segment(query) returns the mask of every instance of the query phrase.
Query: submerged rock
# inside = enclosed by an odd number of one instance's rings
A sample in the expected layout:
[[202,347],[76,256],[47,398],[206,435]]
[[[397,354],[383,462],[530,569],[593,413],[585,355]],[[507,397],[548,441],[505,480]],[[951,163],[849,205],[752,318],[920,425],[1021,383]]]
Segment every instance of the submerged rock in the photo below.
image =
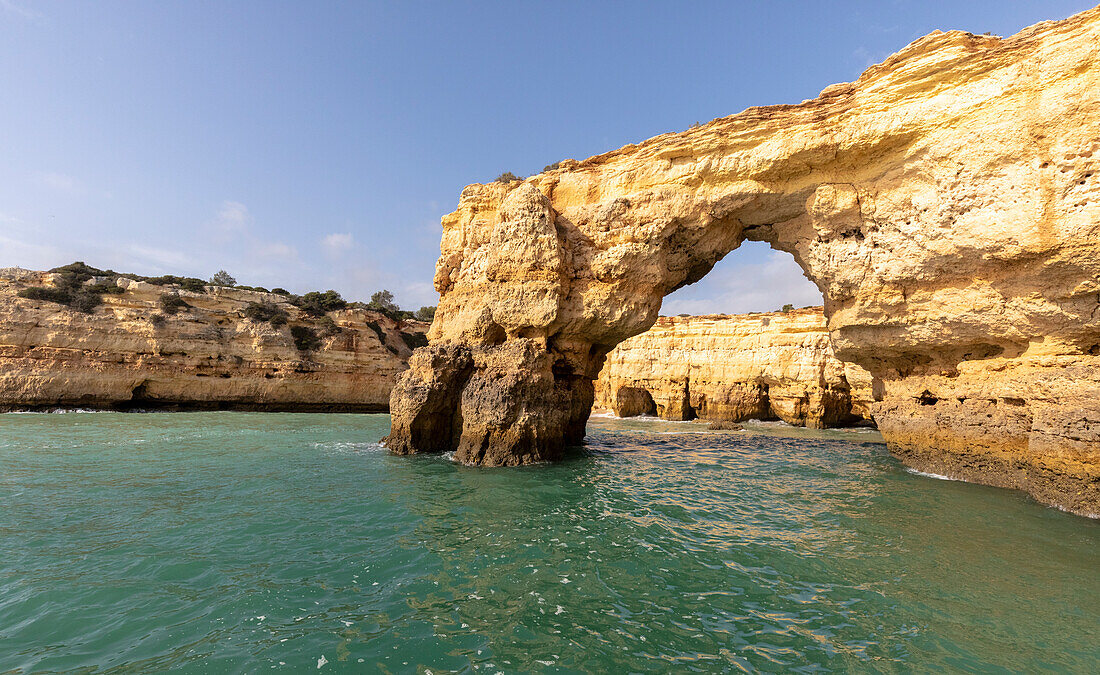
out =
[[708,424],[708,430],[717,431],[721,430],[722,431],[728,430],[733,431],[742,430],[744,427],[740,424],[734,422],[724,421],[715,421]]

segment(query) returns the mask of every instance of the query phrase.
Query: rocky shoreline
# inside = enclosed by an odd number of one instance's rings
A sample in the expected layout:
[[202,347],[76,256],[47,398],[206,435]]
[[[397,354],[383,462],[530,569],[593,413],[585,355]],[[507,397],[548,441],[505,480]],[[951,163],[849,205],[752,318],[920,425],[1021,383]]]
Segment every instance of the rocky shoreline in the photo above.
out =
[[[112,282],[118,290],[102,294],[101,303],[86,313],[53,302],[18,297],[29,288],[55,288],[56,274],[11,269],[0,272],[0,411],[77,408],[121,410],[245,410],[291,412],[386,412],[391,388],[415,345],[423,344],[428,323],[393,319],[382,312],[352,308],[329,311],[320,316],[311,316],[279,294],[212,286],[193,292],[174,284],[158,285],[119,277]],[[247,317],[249,306],[271,308],[285,316],[285,324]],[[166,295],[181,302],[175,314],[165,315],[162,298]]]

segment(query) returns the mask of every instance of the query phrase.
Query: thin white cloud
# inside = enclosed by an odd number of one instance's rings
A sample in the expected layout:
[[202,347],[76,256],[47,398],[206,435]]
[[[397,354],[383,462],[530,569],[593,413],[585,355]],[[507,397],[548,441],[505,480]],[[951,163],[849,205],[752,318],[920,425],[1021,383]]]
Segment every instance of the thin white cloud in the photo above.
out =
[[23,236],[16,238],[8,236],[0,235],[0,267],[19,267],[38,270],[55,267],[63,256],[63,252],[53,246],[36,242],[31,238]]
[[253,218],[247,207],[242,203],[230,200],[222,201],[214,221],[214,226],[220,231],[227,234],[238,233],[247,230],[253,222]]
[[37,20],[43,18],[43,14],[25,7],[20,3],[15,2],[15,0],[0,0],[0,8],[25,20]]
[[72,176],[59,172],[37,172],[34,177],[39,184],[55,191],[73,195],[82,195],[87,193],[87,188],[77,179]]
[[111,192],[94,189],[78,178],[66,173],[54,171],[37,171],[31,177],[34,183],[50,191],[70,197],[82,197],[105,198],[109,199],[113,196]]
[[822,296],[816,286],[806,278],[792,256],[784,252],[768,251],[762,263],[737,263],[744,258],[736,253],[720,263],[702,280],[694,285],[683,288],[665,298],[660,312],[665,315],[688,314],[737,314],[758,311],[774,311],[789,303],[799,307],[823,304]]
[[422,306],[435,305],[438,303],[439,296],[431,282],[415,282],[406,284],[400,291],[398,298],[399,302],[404,301],[403,305],[405,309],[415,310]]
[[292,260],[297,258],[298,253],[295,247],[279,242],[273,242],[265,244],[260,244],[254,249],[254,253],[258,256],[262,258],[282,260]]
[[181,270],[190,269],[194,264],[194,258],[180,250],[171,250],[135,244],[130,244],[124,247],[124,255],[123,260],[131,260],[142,263],[143,269],[146,265],[167,273],[179,274],[171,270]]
[[[203,250],[195,250],[193,259],[199,262],[193,267],[200,267],[210,271],[199,272],[199,277],[220,269],[227,270],[242,283],[248,285],[272,284],[289,288],[298,279],[308,275],[308,266],[300,260],[297,248],[282,241],[274,239],[257,224],[255,217],[246,204],[236,200],[226,199],[219,204],[213,217],[203,225]],[[215,244],[211,251],[210,242]]]
[[336,256],[340,256],[354,245],[354,239],[351,233],[332,233],[322,238],[321,243],[322,247],[329,255]]
[[[219,269],[229,270],[242,284],[286,288],[298,293],[336,288],[349,300],[367,300],[373,292],[389,288],[403,308],[415,310],[421,306],[438,304],[438,297],[430,281],[430,268],[423,274],[388,272],[382,261],[394,255],[390,251],[360,245],[352,232],[332,232],[315,240],[317,247],[306,257],[290,242],[275,238],[243,202],[229,199],[213,204],[208,218],[196,224],[193,236],[179,237],[169,230],[146,230],[121,241],[106,241],[85,227],[72,228],[51,219],[48,227],[24,220],[24,213],[0,212],[0,267],[17,266],[32,269],[47,269],[81,259],[97,267],[150,275],[169,274],[206,278]],[[318,256],[335,250],[342,255]],[[59,179],[57,185],[67,185]]]
[[872,66],[882,62],[889,56],[889,52],[879,51],[873,52],[862,46],[853,51],[852,56],[862,70],[866,70]]

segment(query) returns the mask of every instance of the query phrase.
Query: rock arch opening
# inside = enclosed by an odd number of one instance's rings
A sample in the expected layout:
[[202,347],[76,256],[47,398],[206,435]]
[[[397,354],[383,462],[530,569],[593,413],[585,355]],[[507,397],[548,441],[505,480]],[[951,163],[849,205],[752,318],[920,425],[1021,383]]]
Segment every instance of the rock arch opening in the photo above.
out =
[[662,316],[740,315],[756,312],[776,312],[788,306],[795,309],[823,305],[823,294],[808,278],[790,253],[774,248],[766,242],[746,240],[716,263],[700,280],[677,289],[663,298],[660,312]]
[[[1008,39],[957,32],[931,34],[865,72],[856,82],[830,86],[817,98],[798,105],[755,108],[676,134],[667,134],[580,162],[567,160],[538,177],[466,187],[456,211],[444,217],[441,251],[434,282],[441,296],[428,347],[417,350],[391,396],[392,431],[386,442],[394,453],[455,451],[457,460],[475,464],[510,465],[555,459],[566,445],[581,442],[603,360],[616,345],[655,324],[663,297],[704,277],[721,258],[748,239],[790,253],[823,294],[827,327],[837,357],[874,375],[874,418],[895,455],[916,468],[1025,490],[1071,510],[1100,512],[1100,358],[1086,351],[1100,342],[1100,258],[1095,248],[1100,236],[1100,78],[1092,47],[1100,40],[1100,9],[1039,25]],[[920,405],[925,390],[939,403]]]
[[[621,342],[608,354],[596,382],[594,409],[623,417],[646,413],[635,403],[641,391],[655,400],[653,413],[665,419],[739,423],[751,420],[781,420],[793,425],[821,428],[871,423],[872,376],[858,366],[841,362],[834,354],[822,310],[820,292],[805,277],[791,256],[759,242],[748,242],[724,258],[701,281],[665,296],[661,316],[650,330]],[[720,311],[733,306],[736,313]]]

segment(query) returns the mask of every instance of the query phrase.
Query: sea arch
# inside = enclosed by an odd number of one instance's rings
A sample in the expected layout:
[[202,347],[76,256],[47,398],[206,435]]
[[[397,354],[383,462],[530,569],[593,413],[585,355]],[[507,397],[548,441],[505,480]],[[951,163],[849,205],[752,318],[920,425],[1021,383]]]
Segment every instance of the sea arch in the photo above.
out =
[[441,251],[434,280],[441,297],[428,346],[417,351],[390,398],[393,428],[386,445],[395,453],[456,451],[456,458],[469,464],[512,465],[553,459],[582,439],[592,400],[592,382],[611,347],[654,324],[664,295],[697,280],[746,239],[789,252],[822,292],[836,355],[870,371],[878,382],[873,416],[893,452],[911,465],[998,485],[1024,488],[1043,500],[1082,512],[1100,509],[1100,110],[1100,73],[1094,47],[1100,39],[1100,9],[1062,21],[1041,23],[1007,39],[956,32],[930,34],[866,72],[856,82],[834,85],[803,104],[754,108],[677,134],[667,134],[518,181],[468,185],[456,211],[444,217]]

